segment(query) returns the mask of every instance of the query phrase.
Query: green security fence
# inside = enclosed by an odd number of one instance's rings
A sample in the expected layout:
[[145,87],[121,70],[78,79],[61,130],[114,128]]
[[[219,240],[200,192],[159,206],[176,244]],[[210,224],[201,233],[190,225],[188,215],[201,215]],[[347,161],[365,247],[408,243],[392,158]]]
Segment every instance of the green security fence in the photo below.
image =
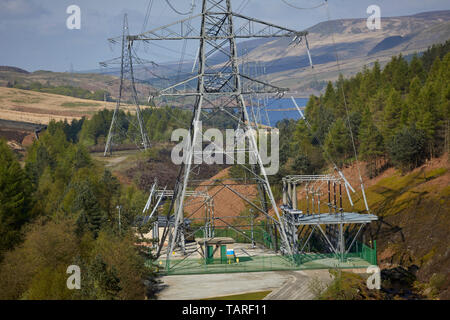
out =
[[[238,232],[234,229],[225,227],[219,228],[215,228],[214,233],[214,237],[229,237],[234,239],[236,243],[251,243],[250,239],[253,239],[253,242],[263,244],[266,248],[273,249],[274,246],[271,235],[264,230],[264,225],[256,225],[253,230],[249,229],[240,229]],[[204,238],[205,234],[203,229],[199,229],[194,234],[195,238]]]
[[208,259],[208,261],[202,258],[173,259],[166,265],[166,260],[158,260],[156,265],[159,272],[169,275],[196,274],[221,273],[246,272],[271,271],[296,270],[319,269],[330,269],[337,268],[341,269],[352,268],[366,268],[371,265],[376,265],[376,242],[373,248],[361,243],[355,243],[353,250],[341,257],[334,254],[330,254],[308,253],[290,256],[273,254],[269,255],[251,256],[240,254],[233,261],[220,259]]
[[[358,252],[359,253],[361,258],[367,261],[373,265],[377,265],[377,257],[376,242],[375,239],[373,245],[374,247],[372,248],[362,243],[356,242],[357,247],[356,252]],[[360,248],[360,250],[358,250],[358,245]]]

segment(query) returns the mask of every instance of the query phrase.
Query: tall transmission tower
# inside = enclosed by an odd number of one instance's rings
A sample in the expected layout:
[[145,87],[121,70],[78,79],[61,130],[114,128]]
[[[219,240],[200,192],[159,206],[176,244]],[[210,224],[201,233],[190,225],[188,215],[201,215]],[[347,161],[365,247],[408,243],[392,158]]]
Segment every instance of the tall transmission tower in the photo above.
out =
[[[122,116],[125,116],[129,123],[127,125],[133,125],[138,133],[139,138],[134,141],[139,148],[143,148],[145,151],[149,146],[149,140],[144,126],[135,84],[133,65],[132,43],[129,40],[129,31],[127,14],[124,15],[123,24],[122,41],[120,63],[121,67],[119,93],[115,109],[113,115],[104,151],[104,156],[106,156],[112,152],[112,146],[114,142],[114,138],[124,130],[118,118],[121,116],[120,110],[121,103],[124,97],[124,92],[131,92],[131,100],[135,105],[135,119],[131,119],[124,114]],[[100,64],[105,66],[117,62],[118,59],[112,59],[115,61],[103,62]],[[129,139],[135,140],[135,136]],[[128,136],[128,131],[124,133]]]
[[[232,11],[231,0],[203,0],[201,13],[165,26],[138,35],[127,37],[131,41],[192,40],[199,40],[198,63],[198,73],[194,76],[160,91],[154,96],[169,97],[195,97],[195,101],[187,150],[184,163],[181,167],[174,191],[174,195],[169,214],[174,214],[175,218],[174,227],[165,229],[159,246],[158,257],[165,241],[168,236],[167,264],[173,251],[179,246],[184,252],[183,208],[186,195],[189,188],[190,174],[196,166],[193,163],[197,155],[194,145],[202,134],[198,124],[205,118],[204,110],[221,110],[230,115],[245,132],[251,130],[253,125],[249,116],[244,96],[258,94],[274,94],[281,95],[290,89],[276,87],[268,83],[250,77],[242,72],[239,67],[237,44],[238,39],[289,37],[295,42],[299,43],[306,37],[307,33],[286,28],[236,13]],[[260,206],[251,199],[242,197],[244,201],[266,216],[279,231],[281,239],[281,249],[283,253],[293,255],[293,245],[287,236],[285,219],[281,216],[273,195],[263,162],[258,150],[255,136],[250,133],[248,142],[250,151],[256,159],[256,164],[246,167],[257,185],[260,196]],[[218,53],[226,57],[225,62],[218,65],[214,61],[214,56]],[[196,83],[196,88],[191,91],[186,91],[185,84]],[[230,108],[239,110],[238,118],[229,112]],[[270,209],[274,212],[275,218],[268,214]],[[200,30],[196,30],[195,26],[199,26]],[[231,190],[231,186],[225,187]]]

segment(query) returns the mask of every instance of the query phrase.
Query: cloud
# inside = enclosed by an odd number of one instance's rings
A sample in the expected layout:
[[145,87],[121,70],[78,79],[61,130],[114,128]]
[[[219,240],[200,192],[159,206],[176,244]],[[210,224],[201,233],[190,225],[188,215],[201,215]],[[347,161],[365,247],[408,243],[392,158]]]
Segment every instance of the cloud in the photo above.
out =
[[39,17],[48,13],[48,11],[39,5],[35,3],[30,0],[0,0],[0,19],[5,20],[12,20],[28,18],[35,18]]

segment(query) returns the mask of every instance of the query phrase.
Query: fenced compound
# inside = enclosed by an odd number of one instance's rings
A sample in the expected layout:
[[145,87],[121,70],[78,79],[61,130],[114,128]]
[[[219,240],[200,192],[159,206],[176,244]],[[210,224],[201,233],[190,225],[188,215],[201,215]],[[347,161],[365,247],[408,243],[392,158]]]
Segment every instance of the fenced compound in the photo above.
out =
[[[237,226],[232,228],[230,227],[214,227],[214,237],[226,237],[233,238],[236,243],[257,243],[262,245],[266,248],[275,249],[279,249],[279,247],[277,239],[272,239],[271,235],[265,230],[266,226],[262,223],[259,225],[255,225],[254,229],[247,226]],[[199,229],[193,234],[197,238],[205,238],[207,237],[204,229]]]
[[157,265],[161,274],[169,275],[202,274],[225,273],[248,272],[277,271],[297,270],[320,269],[342,269],[367,268],[368,266],[377,264],[376,247],[376,242],[373,248],[361,243],[357,242],[354,247],[353,252],[349,252],[342,257],[333,253],[326,254],[318,253],[307,253],[288,256],[288,255],[275,254],[270,250],[263,252],[259,251],[253,256],[251,249],[236,249],[237,254],[234,260],[213,259],[195,258],[178,259],[172,258],[166,265],[166,260],[162,259],[157,261]]

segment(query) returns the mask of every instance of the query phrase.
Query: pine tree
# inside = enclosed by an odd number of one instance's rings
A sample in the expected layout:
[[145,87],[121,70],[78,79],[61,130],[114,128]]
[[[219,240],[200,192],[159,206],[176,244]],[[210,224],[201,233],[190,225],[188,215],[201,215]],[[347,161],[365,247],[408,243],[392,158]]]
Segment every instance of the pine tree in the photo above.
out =
[[[440,101],[439,111],[445,121],[450,121],[450,53],[445,55],[442,61],[440,73],[440,77],[439,82],[441,86],[440,87],[441,98]],[[450,41],[447,42],[450,44]]]
[[31,192],[29,182],[17,159],[4,140],[0,140],[0,257],[5,250],[12,249],[14,245],[18,243],[21,237],[20,230],[23,224],[30,219],[31,199]]
[[336,94],[335,90],[331,81],[329,81],[323,98],[323,103],[329,107],[332,107],[337,103],[336,98]]
[[[341,73],[338,78],[336,82],[336,103],[333,109],[335,117],[340,116],[341,116],[346,112],[345,107],[345,101],[349,102],[348,101],[349,90],[347,90],[347,88],[346,81]],[[344,98],[344,94],[345,92],[346,96]]]
[[89,265],[86,277],[85,278],[85,288],[84,293],[86,297],[91,299],[106,300],[111,300],[116,298],[121,289],[120,285],[120,279],[118,278],[116,270],[113,268],[109,268],[108,266],[100,255],[96,255],[91,264]]
[[417,77],[420,81],[422,83],[424,82],[426,78],[426,74],[424,69],[423,66],[422,60],[416,55],[414,55],[410,63],[409,70],[409,77],[410,81]]
[[403,103],[399,92],[392,88],[386,101],[386,105],[384,111],[384,129],[385,141],[389,140],[400,128],[401,121],[402,119]]
[[305,115],[309,122],[312,130],[311,134],[314,138],[312,144],[316,145],[323,142],[331,124],[332,124],[335,118],[334,113],[332,109],[324,105],[321,100],[317,98],[312,96],[308,102],[305,111]]
[[405,127],[393,136],[391,140],[388,141],[387,145],[390,158],[396,166],[404,171],[412,169],[422,164],[422,163],[425,158],[426,141],[425,134],[421,130],[417,129],[414,127]]
[[381,68],[378,60],[374,62],[374,63],[372,71],[372,76],[375,87],[378,88],[381,86],[381,79],[382,77]]
[[349,131],[343,120],[340,118],[338,118],[331,127],[326,137],[324,145],[325,150],[336,162],[338,166],[342,166],[345,160],[351,156],[352,152],[351,138],[349,134]]
[[384,71],[383,69],[382,76],[384,81],[384,85],[393,87],[396,90],[400,92],[405,92],[408,86],[408,79],[409,67],[407,61],[403,58],[401,54],[398,56],[394,56],[390,62],[386,65]]
[[104,208],[110,221],[115,221],[117,199],[120,195],[120,183],[117,178],[112,175],[110,171],[105,169],[102,176],[100,180],[100,190],[98,199],[100,204],[102,208]]
[[434,82],[429,77],[425,86],[421,90],[419,98],[420,104],[418,119],[416,124],[417,128],[422,130],[424,132],[429,156],[432,157],[435,152],[434,148],[436,133],[441,121],[441,117],[439,117],[438,108],[440,97],[434,86]]
[[75,188],[76,192],[76,196],[74,200],[73,207],[75,211],[79,213],[78,220],[77,218],[78,231],[80,234],[86,231],[91,231],[95,238],[99,232],[104,221],[104,213],[99,205],[94,188],[88,180],[84,180],[76,184]]
[[384,155],[384,146],[383,137],[378,129],[373,122],[368,109],[364,115],[361,125],[358,138],[360,143],[359,150],[360,155],[362,160],[367,161],[369,174],[372,177],[377,175],[377,163],[378,159]]
[[418,121],[421,110],[420,101],[420,93],[422,85],[420,80],[418,76],[415,76],[412,80],[410,84],[408,97],[407,98],[407,103],[409,110],[407,123],[410,125],[414,124]]

